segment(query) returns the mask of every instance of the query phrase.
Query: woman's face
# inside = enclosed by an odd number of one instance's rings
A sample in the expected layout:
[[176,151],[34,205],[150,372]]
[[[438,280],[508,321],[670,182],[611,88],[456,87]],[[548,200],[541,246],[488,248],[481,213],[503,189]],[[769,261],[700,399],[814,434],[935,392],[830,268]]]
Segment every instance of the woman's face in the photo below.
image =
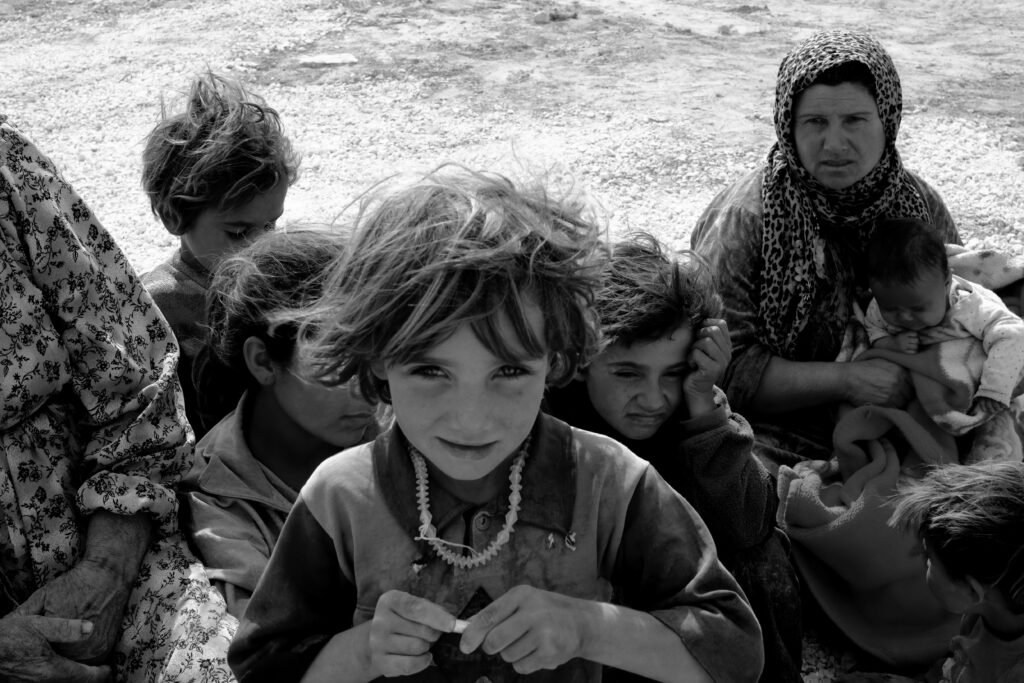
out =
[[866,176],[880,161],[886,145],[884,129],[874,98],[869,90],[860,83],[847,82],[834,86],[818,84],[809,87],[797,96],[794,112],[793,135],[800,162],[815,179],[828,188],[838,190],[847,188]]

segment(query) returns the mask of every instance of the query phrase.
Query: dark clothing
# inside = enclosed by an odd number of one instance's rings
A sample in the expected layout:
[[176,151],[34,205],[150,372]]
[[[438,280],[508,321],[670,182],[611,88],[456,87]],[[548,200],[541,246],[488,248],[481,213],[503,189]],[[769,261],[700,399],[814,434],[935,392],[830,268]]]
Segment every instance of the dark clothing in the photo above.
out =
[[[756,678],[762,663],[760,630],[737,584],[719,561],[707,530],[693,510],[650,466],[610,439],[576,429],[543,414],[535,425],[522,478],[522,506],[510,540],[491,561],[469,569],[456,569],[437,556],[425,541],[415,542],[419,525],[415,474],[401,433],[396,426],[370,443],[347,450],[323,462],[303,488],[243,617],[228,657],[240,682],[299,680],[330,637],[372,619],[379,597],[389,589],[399,589],[434,602],[464,619],[520,583],[588,600],[615,601],[651,614],[679,636],[688,650],[716,681],[750,681]],[[463,655],[443,636],[432,652],[437,665],[402,680],[474,682],[483,674],[493,681],[601,681],[601,666],[575,658],[556,669],[521,678],[499,656]],[[432,483],[429,490],[430,509],[440,538],[482,549],[493,539],[508,507],[507,491],[481,506],[461,501]]]
[[654,466],[667,482],[689,502],[707,524],[724,565],[736,576],[761,624],[766,663],[760,680],[766,683],[800,682],[802,635],[800,592],[795,571],[790,563],[788,540],[774,524],[778,504],[774,479],[752,453],[753,435],[744,417],[732,412],[722,391],[716,392],[717,410],[694,419],[669,421],[653,438],[637,441],[623,437],[596,412],[589,399],[584,381],[576,381],[563,388],[549,391],[545,403],[545,411],[579,428],[612,437]]

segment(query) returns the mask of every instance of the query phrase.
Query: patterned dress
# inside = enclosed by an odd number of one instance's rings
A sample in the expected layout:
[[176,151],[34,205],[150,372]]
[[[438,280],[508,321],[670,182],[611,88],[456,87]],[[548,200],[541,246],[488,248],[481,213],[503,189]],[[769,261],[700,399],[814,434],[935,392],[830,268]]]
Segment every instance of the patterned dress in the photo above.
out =
[[75,566],[83,549],[86,517],[99,509],[122,515],[144,514],[153,518],[157,538],[144,560],[128,606],[114,657],[118,681],[181,680],[227,680],[224,654],[234,628],[199,564],[177,534],[177,502],[172,487],[191,466],[192,444],[175,375],[178,351],[169,329],[118,247],[47,157],[0,117],[0,428],[0,616],[7,613],[36,590]]

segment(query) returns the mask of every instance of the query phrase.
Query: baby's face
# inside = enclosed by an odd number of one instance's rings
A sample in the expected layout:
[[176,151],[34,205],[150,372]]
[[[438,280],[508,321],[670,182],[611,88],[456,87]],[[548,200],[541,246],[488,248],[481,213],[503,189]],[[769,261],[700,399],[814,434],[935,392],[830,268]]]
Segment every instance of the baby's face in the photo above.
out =
[[872,280],[870,285],[884,320],[890,324],[905,330],[919,331],[941,324],[946,314],[949,302],[948,293],[951,277],[938,271],[929,271],[910,284]]

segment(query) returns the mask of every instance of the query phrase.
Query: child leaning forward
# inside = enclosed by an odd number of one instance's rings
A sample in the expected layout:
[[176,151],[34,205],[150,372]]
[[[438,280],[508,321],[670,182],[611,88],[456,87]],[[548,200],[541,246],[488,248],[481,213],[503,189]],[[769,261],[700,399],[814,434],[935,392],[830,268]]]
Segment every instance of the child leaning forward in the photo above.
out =
[[367,681],[404,674],[421,681],[511,681],[601,681],[602,664],[663,681],[756,681],[762,662],[761,632],[740,588],[719,561],[707,529],[692,508],[648,464],[609,438],[575,429],[539,412],[545,387],[569,380],[596,343],[591,305],[601,268],[597,227],[582,218],[579,208],[518,187],[498,176],[443,169],[404,189],[363,204],[349,254],[337,264],[320,303],[303,314],[316,335],[304,349],[325,378],[359,377],[364,395],[391,403],[396,425],[373,441],[325,460],[302,489],[231,646],[230,661],[239,681],[322,680]]

